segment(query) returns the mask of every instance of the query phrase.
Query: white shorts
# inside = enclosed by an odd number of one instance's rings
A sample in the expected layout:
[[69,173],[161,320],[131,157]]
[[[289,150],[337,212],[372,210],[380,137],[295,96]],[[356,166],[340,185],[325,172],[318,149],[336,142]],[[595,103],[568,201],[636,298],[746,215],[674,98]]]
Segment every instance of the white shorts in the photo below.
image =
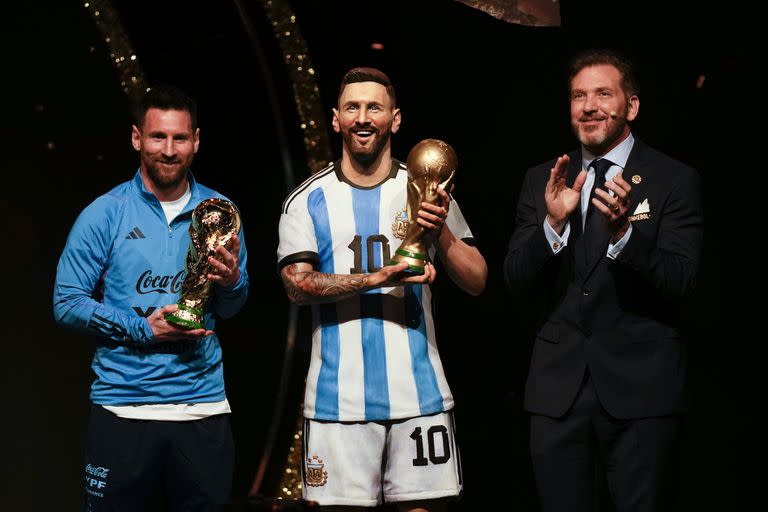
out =
[[304,432],[303,497],[323,505],[374,506],[384,502],[397,502],[432,499],[459,495],[462,489],[462,481],[460,459],[455,437],[453,416],[450,411],[433,415],[400,420],[365,422],[330,422],[305,419]]

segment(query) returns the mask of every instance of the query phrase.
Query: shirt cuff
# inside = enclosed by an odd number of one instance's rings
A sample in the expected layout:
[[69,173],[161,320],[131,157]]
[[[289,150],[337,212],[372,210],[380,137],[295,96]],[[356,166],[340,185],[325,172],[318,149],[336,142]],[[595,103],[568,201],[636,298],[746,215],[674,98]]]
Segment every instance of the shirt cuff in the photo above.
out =
[[562,236],[558,235],[554,229],[549,224],[545,218],[543,225],[546,238],[550,248],[553,252],[553,254],[558,254],[567,244],[570,231],[570,222],[566,223]]
[[632,225],[630,222],[630,225],[623,237],[614,244],[609,244],[607,253],[607,257],[614,260],[617,258],[628,241],[632,232]]

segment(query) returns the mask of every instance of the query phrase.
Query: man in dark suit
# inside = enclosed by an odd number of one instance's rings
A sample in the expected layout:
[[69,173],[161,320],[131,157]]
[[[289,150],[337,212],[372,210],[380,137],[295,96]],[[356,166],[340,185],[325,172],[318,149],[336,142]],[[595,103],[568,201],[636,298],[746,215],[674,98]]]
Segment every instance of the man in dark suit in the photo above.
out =
[[504,265],[505,280],[510,289],[541,304],[525,392],[525,408],[531,415],[531,455],[538,489],[544,511],[591,511],[595,497],[595,465],[604,469],[610,495],[618,510],[653,511],[670,508],[669,466],[686,408],[684,385],[686,370],[685,346],[681,343],[681,312],[683,300],[693,287],[699,263],[703,220],[697,171],[643,144],[629,129],[640,104],[631,63],[615,51],[591,50],[573,58],[569,79],[571,123],[581,148],[528,170],[522,185],[515,226]]

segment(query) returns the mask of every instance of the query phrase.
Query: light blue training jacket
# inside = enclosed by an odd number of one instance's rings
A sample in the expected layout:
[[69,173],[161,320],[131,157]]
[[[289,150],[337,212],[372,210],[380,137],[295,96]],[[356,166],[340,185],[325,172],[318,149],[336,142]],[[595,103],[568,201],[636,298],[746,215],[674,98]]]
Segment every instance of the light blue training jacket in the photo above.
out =
[[[57,323],[95,335],[95,353],[92,365],[95,376],[90,395],[93,404],[112,405],[215,402],[225,400],[221,346],[215,333],[196,342],[155,342],[146,317],[160,307],[177,302],[184,277],[192,210],[203,200],[214,197],[227,199],[214,191],[197,183],[190,173],[191,200],[169,226],[158,199],[145,188],[139,171],[132,180],[119,185],[87,206],[76,220],[58,264],[53,301],[54,313]],[[240,234],[241,246],[239,256],[240,280],[229,289],[216,285],[205,307],[205,327],[214,330],[216,317],[227,318],[238,312],[247,299],[248,285],[246,246],[241,226]]]

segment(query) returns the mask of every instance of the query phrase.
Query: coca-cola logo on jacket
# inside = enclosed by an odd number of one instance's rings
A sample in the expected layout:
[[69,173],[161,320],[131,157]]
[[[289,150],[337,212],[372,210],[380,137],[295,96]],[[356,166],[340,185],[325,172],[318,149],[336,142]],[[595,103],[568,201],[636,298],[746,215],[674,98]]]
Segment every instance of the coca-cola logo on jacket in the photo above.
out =
[[184,270],[180,271],[174,275],[163,275],[153,274],[151,268],[142,273],[139,277],[136,284],[136,291],[140,294],[159,293],[163,294],[170,293],[178,293],[182,285],[184,277]]

